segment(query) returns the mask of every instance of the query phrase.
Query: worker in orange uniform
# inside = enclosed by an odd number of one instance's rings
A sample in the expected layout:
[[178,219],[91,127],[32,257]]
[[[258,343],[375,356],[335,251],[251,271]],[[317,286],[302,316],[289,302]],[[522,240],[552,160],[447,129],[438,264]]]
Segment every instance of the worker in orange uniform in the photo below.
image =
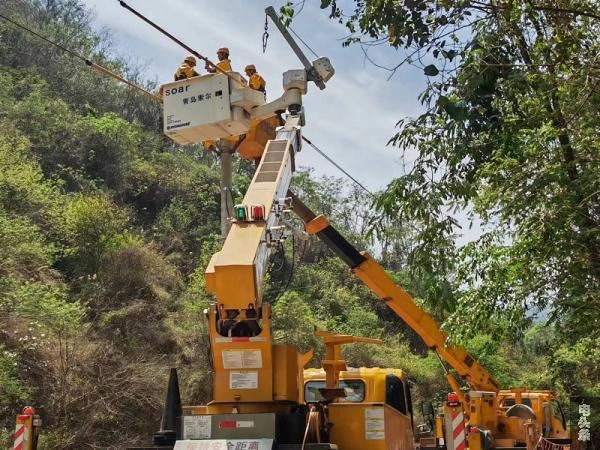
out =
[[[219,61],[216,65],[220,70],[219,72],[223,71],[224,72],[232,72],[231,62],[229,59],[229,49],[225,47],[217,49],[217,56]],[[205,69],[210,73],[216,73],[217,69],[211,66],[207,63]]]
[[177,70],[174,76],[175,81],[191,78],[200,75],[193,69],[196,65],[196,58],[193,56],[188,56]]
[[248,83],[250,88],[261,92],[266,93],[266,83],[264,79],[257,73],[256,68],[254,64],[250,64],[245,67],[245,72],[249,79]]

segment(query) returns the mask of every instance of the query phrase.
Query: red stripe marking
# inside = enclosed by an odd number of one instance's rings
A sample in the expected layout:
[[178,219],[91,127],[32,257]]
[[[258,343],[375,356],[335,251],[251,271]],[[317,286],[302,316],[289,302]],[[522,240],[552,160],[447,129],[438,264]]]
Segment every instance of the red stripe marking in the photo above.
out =
[[16,430],[14,436],[15,441],[18,438],[23,434],[25,430],[25,426],[22,426]]
[[219,424],[219,428],[236,428],[236,421],[220,421]]
[[250,341],[250,337],[232,337],[231,340],[232,338],[231,342],[248,342]]
[[454,439],[462,433],[464,433],[464,422],[461,422],[453,431],[453,439]]
[[463,441],[454,449],[457,450],[464,450],[466,446],[466,445],[465,441]]
[[24,445],[24,443],[22,442],[17,445],[17,446],[12,449],[15,450],[22,450]]
[[463,412],[459,410],[451,413],[452,421],[458,417],[458,415],[462,413]]

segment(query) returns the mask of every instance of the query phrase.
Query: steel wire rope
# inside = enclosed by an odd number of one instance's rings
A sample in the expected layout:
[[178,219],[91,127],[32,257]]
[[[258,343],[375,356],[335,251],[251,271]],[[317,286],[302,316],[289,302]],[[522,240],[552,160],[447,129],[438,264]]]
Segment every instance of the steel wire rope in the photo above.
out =
[[303,135],[302,139],[318,153],[339,170],[358,186],[373,199],[377,196],[374,194],[355,178],[347,171],[338,164],[322,150],[319,148]]
[[265,15],[265,19],[264,30],[262,37],[262,46],[263,54],[265,53],[267,48],[269,36],[270,36],[268,30],[268,15]]
[[288,27],[288,28],[295,37],[300,40],[309,51],[317,58],[319,58],[319,56],[303,39],[290,27]]
[[291,246],[292,244],[291,255],[290,272],[284,287],[280,291],[274,302],[275,303],[288,288],[294,275],[295,269],[295,236],[292,230],[291,237]]
[[[271,276],[273,272],[277,272],[284,268],[284,266],[287,261],[285,252],[285,248],[282,242],[279,242],[278,250],[282,256],[281,265],[280,263],[276,269],[275,262],[273,259],[271,266],[269,268],[269,273]],[[273,288],[273,290],[268,293],[274,297],[273,303],[278,299],[281,293],[282,289],[280,288]],[[290,265],[293,269],[293,260],[294,256],[293,254],[294,244],[292,241],[292,261]],[[286,285],[290,283],[286,283]]]
[[[290,272],[288,278],[283,287],[274,291],[275,293],[274,297],[271,303],[276,303],[286,290],[287,291],[294,277],[295,271],[295,261],[296,257],[295,252],[295,236],[292,231],[292,252],[290,266]],[[300,258],[303,256],[306,248],[306,241],[305,241],[302,252]],[[271,272],[272,267],[270,267],[269,272]],[[283,245],[281,248],[283,249]],[[284,257],[285,259],[285,252]]]

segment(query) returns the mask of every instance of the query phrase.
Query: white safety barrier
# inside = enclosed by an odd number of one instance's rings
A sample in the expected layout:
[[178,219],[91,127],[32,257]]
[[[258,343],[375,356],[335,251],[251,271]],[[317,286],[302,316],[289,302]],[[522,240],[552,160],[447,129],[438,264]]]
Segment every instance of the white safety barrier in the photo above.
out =
[[26,428],[27,428],[25,424],[17,424],[15,430],[14,439],[13,450],[22,450],[24,449],[26,434]]

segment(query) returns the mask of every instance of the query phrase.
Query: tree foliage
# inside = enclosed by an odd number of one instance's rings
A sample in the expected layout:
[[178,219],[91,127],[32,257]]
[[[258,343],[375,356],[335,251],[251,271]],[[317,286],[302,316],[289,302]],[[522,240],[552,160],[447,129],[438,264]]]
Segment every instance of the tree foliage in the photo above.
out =
[[[330,10],[330,16],[344,23],[351,33],[345,44],[362,46],[368,58],[370,45],[389,45],[402,51],[403,59],[387,68],[394,73],[405,63],[421,67],[429,81],[420,98],[424,112],[415,118],[402,118],[390,143],[417,157],[410,171],[394,180],[375,203],[381,217],[417,222],[416,244],[409,259],[413,267],[435,275],[440,283],[449,282],[458,307],[446,325],[457,336],[469,336],[483,329],[499,334],[523,332],[535,313],[548,312],[550,321],[557,324],[570,342],[598,333],[600,290],[600,210],[599,183],[600,143],[598,139],[599,107],[597,59],[600,48],[600,20],[593,1],[544,2],[538,1],[516,2],[410,1],[383,0],[366,2],[356,0],[351,6],[325,0],[320,7]],[[462,227],[456,214],[481,219],[483,231],[478,239],[458,249],[454,242]]]
[[[168,367],[179,367],[183,399],[188,404],[207,402],[211,394],[210,354],[203,311],[212,299],[206,292],[203,274],[211,255],[219,248],[219,176],[213,157],[197,146],[179,147],[162,136],[159,106],[86,68],[83,64],[5,22],[0,22],[0,221],[0,424],[2,445],[9,443],[15,414],[27,401],[37,406],[45,423],[40,449],[116,448],[145,444],[158,427]],[[584,143],[575,146],[579,183],[561,173],[559,134],[542,101],[549,82],[545,69],[536,75],[518,67],[493,69],[485,88],[474,70],[451,80],[433,59],[426,65],[432,84],[424,99],[431,107],[423,117],[404,124],[396,141],[407,146],[419,142],[421,168],[404,181],[395,182],[378,201],[381,229],[376,237],[367,237],[374,211],[369,207],[370,197],[342,181],[301,171],[292,182],[295,190],[315,211],[324,212],[359,249],[373,252],[405,288],[439,320],[463,315],[469,298],[479,311],[496,311],[495,296],[502,295],[507,308],[526,295],[532,296],[534,282],[547,297],[557,285],[539,283],[548,266],[535,251],[529,265],[522,262],[530,241],[541,243],[556,259],[556,276],[567,274],[555,307],[572,308],[562,301],[592,294],[578,283],[590,260],[577,259],[593,241],[593,233],[576,237],[559,254],[550,239],[567,239],[567,231],[557,237],[549,232],[564,220],[576,236],[586,228],[579,215],[584,207],[574,196],[576,185],[584,197],[595,180],[579,158],[596,148],[596,135],[583,125],[593,120],[594,109],[585,109],[577,126]],[[323,353],[313,329],[384,338],[383,346],[349,345],[343,352],[349,364],[403,367],[416,384],[417,398],[441,399],[447,388],[440,365],[417,337],[376,299],[321,242],[300,232],[300,223],[291,221],[294,232],[271,262],[265,299],[272,302],[275,340]],[[533,382],[589,392],[594,385],[573,376],[595,338],[577,341],[572,352],[551,327],[523,330],[523,336],[501,341],[488,334],[489,326],[466,343],[471,351],[494,370],[496,377],[506,383]],[[89,12],[78,0],[6,0],[3,13],[153,90],[138,67],[113,55],[108,35],[93,30]],[[394,23],[395,46],[420,44],[454,22],[458,27],[469,9],[441,1],[432,23],[419,8],[427,2],[360,2],[348,25],[375,38]],[[457,206],[470,202],[479,214],[489,210],[488,219],[506,227],[499,205],[509,204],[531,223],[527,229],[511,221],[510,234],[486,234],[480,242],[458,252],[451,244],[455,226],[446,213],[453,200]],[[498,90],[516,95],[524,81],[532,92],[515,103],[528,111],[520,126],[501,131],[500,121],[508,122],[512,99],[497,95]],[[475,68],[484,56],[443,49],[440,41],[434,57]],[[254,167],[237,159],[234,193],[243,196]],[[481,149],[481,160],[469,159],[477,136],[497,139],[502,133],[504,146]],[[525,210],[525,200],[511,197],[530,179],[535,211]],[[583,94],[581,86],[557,76],[561,98]],[[543,195],[536,190],[542,181],[535,170],[538,164],[556,168]],[[500,32],[486,39],[483,28],[477,32],[484,47],[504,42]],[[546,211],[543,201],[554,192],[563,209]],[[425,179],[427,173],[448,169],[448,178]],[[596,357],[584,364],[585,374],[596,375]],[[501,176],[513,182],[498,197]],[[562,326],[581,318],[573,313],[557,322]],[[533,233],[535,217],[549,230]],[[335,2],[321,2],[340,18]],[[542,295],[533,303],[542,308],[550,300]],[[522,156],[523,142],[535,158]],[[505,316],[498,327],[511,328]],[[505,158],[514,143],[513,159]],[[451,134],[460,138],[450,145]],[[465,164],[457,169],[449,162]]]
[[[503,384],[527,383],[531,387],[552,388],[565,396],[596,396],[599,374],[596,353],[600,316],[600,156],[600,102],[598,70],[600,18],[595,1],[408,1],[386,0],[343,2],[324,0],[320,6],[350,31],[343,46],[360,46],[367,60],[395,76],[406,64],[420,68],[427,82],[419,98],[423,112],[415,117],[400,118],[390,144],[399,148],[411,169],[394,179],[374,203],[378,216],[370,222],[374,232],[386,232],[389,221],[414,224],[406,263],[412,279],[427,281],[420,291],[426,304],[437,310],[452,338],[465,344]],[[456,238],[475,223],[479,236],[464,245],[456,245]],[[378,61],[377,46],[395,47],[398,60]],[[291,21],[296,3],[289,2],[281,12]]]

